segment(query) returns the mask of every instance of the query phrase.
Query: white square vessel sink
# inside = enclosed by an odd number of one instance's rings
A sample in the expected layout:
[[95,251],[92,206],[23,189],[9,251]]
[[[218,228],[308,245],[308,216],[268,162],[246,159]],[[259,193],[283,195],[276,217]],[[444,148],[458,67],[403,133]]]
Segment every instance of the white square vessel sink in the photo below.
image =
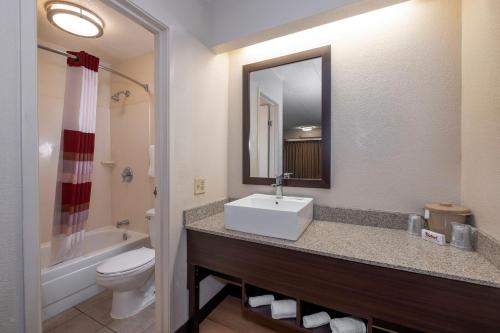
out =
[[224,205],[224,221],[226,229],[290,240],[297,240],[313,219],[313,198],[291,197],[285,196],[278,200],[274,195],[254,194]]

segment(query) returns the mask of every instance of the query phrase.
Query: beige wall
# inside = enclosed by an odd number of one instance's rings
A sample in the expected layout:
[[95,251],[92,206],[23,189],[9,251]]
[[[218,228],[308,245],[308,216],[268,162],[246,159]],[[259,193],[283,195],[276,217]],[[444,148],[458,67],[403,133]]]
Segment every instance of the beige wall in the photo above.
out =
[[462,53],[462,194],[463,204],[472,209],[478,227],[495,238],[500,240],[500,220],[498,208],[500,201],[500,0],[463,0]]
[[332,186],[330,190],[292,188],[285,188],[286,194],[312,196],[318,204],[342,207],[410,212],[419,212],[425,203],[438,200],[460,202],[460,146],[461,72],[460,2],[453,0],[415,0],[340,21],[244,48],[230,53],[229,98],[229,197],[239,197],[256,192],[273,192],[270,187],[242,185],[241,81],[241,65],[329,44],[332,48]]
[[[23,257],[23,236],[27,234],[23,227],[23,190],[24,186],[22,176],[23,167],[22,158],[24,145],[22,131],[22,127],[33,119],[31,115],[26,113],[26,108],[21,102],[21,95],[26,85],[21,83],[21,54],[22,50],[20,46],[25,44],[20,41],[21,36],[30,38],[26,31],[34,30],[33,26],[22,26],[21,6],[19,1],[9,0],[0,2],[0,36],[0,45],[2,45],[2,66],[0,66],[0,150],[1,154],[0,171],[0,316],[0,333],[13,333],[22,332],[28,328],[24,324],[25,316],[25,310],[29,308],[24,299],[24,288],[29,288],[24,278],[25,272],[22,265]],[[24,13],[25,23],[33,17],[28,13]]]
[[[188,291],[186,287],[186,236],[182,221],[183,210],[227,197],[227,171],[228,113],[227,105],[228,73],[228,58],[226,54],[216,56],[188,32],[177,29],[174,34],[172,82],[176,83],[171,87],[170,144],[171,180],[170,247],[173,269],[172,303],[173,307],[173,329],[185,323],[188,317]],[[200,303],[204,304],[222,286],[211,278],[202,282]],[[194,196],[194,179],[198,176],[206,179],[206,194]]]
[[[113,68],[141,82],[147,83],[150,88],[150,94],[146,93],[143,88],[116,75],[111,75],[111,94],[124,90],[128,90],[132,93],[127,99],[122,95],[119,102],[111,100],[111,159],[117,163],[112,170],[112,217],[113,223],[120,220],[129,219],[131,224],[130,229],[141,232],[148,233],[148,226],[145,220],[145,211],[154,207],[154,179],[148,176],[149,161],[148,150],[149,144],[154,144],[154,109],[151,103],[154,98],[154,54],[150,53],[142,56],[126,60],[119,63],[113,63]],[[121,173],[126,166],[133,168],[134,178],[130,184],[122,182]]]
[[[66,63],[65,58],[42,50],[38,50],[38,114],[39,136],[39,200],[40,232],[41,242],[51,241],[52,223],[57,175],[57,167],[59,156],[61,127],[66,75]],[[111,170],[101,165],[100,160],[109,160],[111,148],[110,133],[110,112],[109,108],[110,94],[109,72],[99,71],[98,100],[96,126],[96,142],[94,160],[93,183],[89,219],[87,225],[87,230],[103,227],[111,224]],[[47,46],[51,43],[42,42]]]

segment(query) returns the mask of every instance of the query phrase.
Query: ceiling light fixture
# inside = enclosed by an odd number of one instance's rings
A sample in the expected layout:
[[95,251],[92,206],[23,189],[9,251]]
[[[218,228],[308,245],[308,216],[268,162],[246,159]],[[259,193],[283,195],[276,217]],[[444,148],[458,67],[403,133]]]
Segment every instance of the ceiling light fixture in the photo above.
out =
[[103,35],[104,21],[95,13],[79,5],[62,1],[51,1],[46,4],[45,7],[47,15],[47,19],[55,26],[64,31],[76,36],[88,38],[97,38]]
[[298,126],[295,128],[301,130],[305,132],[312,131],[314,129],[318,128],[318,126]]

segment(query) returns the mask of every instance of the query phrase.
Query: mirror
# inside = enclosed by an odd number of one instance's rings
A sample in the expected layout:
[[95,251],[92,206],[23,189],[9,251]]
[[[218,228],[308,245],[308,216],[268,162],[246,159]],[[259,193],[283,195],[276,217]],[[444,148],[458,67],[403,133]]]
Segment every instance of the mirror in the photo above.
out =
[[330,46],[319,48],[243,66],[243,184],[272,184],[277,176],[283,175],[285,186],[313,187],[330,188]]

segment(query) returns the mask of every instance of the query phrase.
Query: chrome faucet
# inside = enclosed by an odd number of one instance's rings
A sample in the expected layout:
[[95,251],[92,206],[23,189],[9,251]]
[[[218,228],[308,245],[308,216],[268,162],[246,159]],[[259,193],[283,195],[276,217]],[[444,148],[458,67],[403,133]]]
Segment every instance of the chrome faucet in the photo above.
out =
[[130,225],[130,221],[128,219],[124,219],[124,220],[119,221],[116,223],[116,227],[118,228],[122,228],[121,227]]
[[272,184],[272,188],[273,186],[275,189],[275,195],[276,199],[282,199],[283,197],[283,175],[278,175],[276,178],[276,183]]

